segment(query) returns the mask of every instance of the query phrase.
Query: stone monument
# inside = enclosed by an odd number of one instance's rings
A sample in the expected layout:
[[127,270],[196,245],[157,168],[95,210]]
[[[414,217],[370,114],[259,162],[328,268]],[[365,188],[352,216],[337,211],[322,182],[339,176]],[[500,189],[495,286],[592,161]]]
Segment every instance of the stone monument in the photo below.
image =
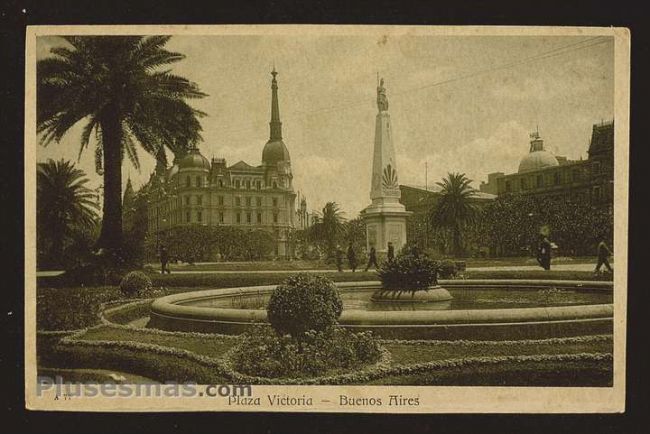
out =
[[395,155],[392,139],[392,131],[388,106],[388,100],[382,77],[377,88],[377,102],[378,112],[376,116],[375,136],[370,196],[372,203],[361,212],[364,221],[366,225],[367,239],[367,249],[374,247],[379,255],[385,257],[391,242],[396,255],[406,242],[406,221],[411,212],[406,211],[404,206],[399,202],[400,193]]

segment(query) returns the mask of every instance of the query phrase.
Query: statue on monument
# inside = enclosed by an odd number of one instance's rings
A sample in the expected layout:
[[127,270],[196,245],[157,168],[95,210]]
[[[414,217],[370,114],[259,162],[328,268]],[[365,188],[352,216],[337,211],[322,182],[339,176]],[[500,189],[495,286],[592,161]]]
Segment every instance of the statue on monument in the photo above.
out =
[[386,90],[384,87],[384,80],[385,79],[381,78],[379,85],[377,88],[377,105],[380,112],[389,110],[388,109],[388,100],[386,94]]

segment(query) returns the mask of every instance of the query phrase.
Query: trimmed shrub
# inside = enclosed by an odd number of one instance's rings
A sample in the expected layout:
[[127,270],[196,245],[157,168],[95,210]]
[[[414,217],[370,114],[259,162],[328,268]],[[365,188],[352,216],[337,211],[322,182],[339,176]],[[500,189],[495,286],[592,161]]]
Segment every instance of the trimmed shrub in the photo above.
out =
[[267,309],[268,320],[275,331],[280,335],[288,334],[297,339],[302,339],[304,334],[311,330],[319,332],[331,329],[336,323],[342,311],[342,301],[333,282],[322,275],[298,274],[289,278],[275,289],[270,298]]
[[427,290],[429,286],[437,284],[437,266],[436,262],[424,255],[415,255],[411,253],[406,253],[397,256],[394,260],[384,262],[378,271],[384,289],[388,290],[411,291],[418,291]]
[[146,274],[140,271],[132,271],[125,275],[121,281],[119,286],[122,293],[127,296],[136,296],[152,291],[152,281]]
[[456,277],[458,273],[458,269],[455,262],[447,259],[448,260],[441,260],[437,262],[438,277],[444,279],[448,279]]
[[288,377],[292,378],[320,376],[330,372],[353,369],[364,365],[377,362],[381,355],[379,343],[370,333],[354,333],[339,327],[320,332],[310,331],[304,334],[304,339],[299,341],[289,336],[279,336],[273,333],[267,328],[262,328],[246,334],[242,343],[235,351],[232,357],[236,370],[244,374],[271,378]]

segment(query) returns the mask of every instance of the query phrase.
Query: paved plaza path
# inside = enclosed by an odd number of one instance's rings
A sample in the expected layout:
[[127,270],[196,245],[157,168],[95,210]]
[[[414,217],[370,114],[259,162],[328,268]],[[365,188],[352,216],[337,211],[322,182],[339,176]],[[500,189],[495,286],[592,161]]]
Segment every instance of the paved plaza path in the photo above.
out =
[[[271,274],[275,274],[298,273],[302,272],[309,273],[337,273],[337,269],[308,269],[300,270],[296,269],[290,270],[192,270],[186,270],[172,269],[172,274],[208,274],[223,275],[254,274],[258,273]],[[541,267],[534,265],[505,265],[502,266],[468,267],[467,271],[530,271],[541,270]],[[560,271],[593,271],[595,267],[595,263],[579,263],[577,264],[552,264],[551,270]],[[37,277],[53,277],[64,273],[63,271],[37,271]],[[344,269],[344,272],[352,272],[348,269]],[[357,271],[363,271],[363,267]]]

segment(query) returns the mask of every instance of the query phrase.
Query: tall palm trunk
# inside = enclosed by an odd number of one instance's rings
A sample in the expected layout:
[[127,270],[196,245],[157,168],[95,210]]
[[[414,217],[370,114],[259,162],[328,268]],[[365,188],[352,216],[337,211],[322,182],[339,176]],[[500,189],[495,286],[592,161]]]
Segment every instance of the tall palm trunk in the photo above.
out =
[[121,138],[122,131],[117,110],[110,106],[105,109],[101,119],[102,140],[104,168],[103,216],[101,232],[96,246],[118,251],[122,244],[122,213],[121,190],[122,178],[121,167],[122,163]]

